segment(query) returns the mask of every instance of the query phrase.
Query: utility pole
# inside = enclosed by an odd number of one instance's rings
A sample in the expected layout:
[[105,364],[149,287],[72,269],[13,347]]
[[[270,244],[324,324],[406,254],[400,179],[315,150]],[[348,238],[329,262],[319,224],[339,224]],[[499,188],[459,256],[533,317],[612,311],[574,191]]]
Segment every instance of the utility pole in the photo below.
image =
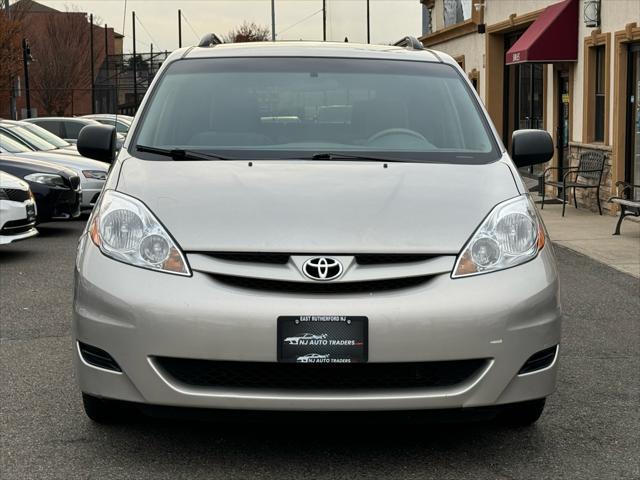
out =
[[150,57],[148,69],[147,80],[147,88],[149,88],[151,81],[153,69],[153,56],[154,58],[153,51],[153,43],[151,43],[150,46]]
[[327,21],[326,14],[326,0],[323,0],[322,4],[323,6],[322,11],[323,9],[323,41],[325,41],[327,40],[326,31],[326,19]]
[[182,37],[181,18],[181,9],[178,9],[178,45],[180,49],[182,46]]
[[136,40],[135,17],[135,11],[132,11],[132,29],[133,51],[133,82],[134,104],[134,111],[137,110],[138,103],[137,90],[137,69],[136,46]]
[[29,77],[29,71],[28,66],[31,60],[30,48],[27,41],[24,37],[22,43],[24,68],[25,86],[26,112],[27,118],[31,118],[31,105],[30,100]]
[[366,12],[367,20],[367,43],[371,43],[370,40],[370,0],[366,0],[366,8],[367,14]]
[[111,84],[109,64],[108,38],[108,27],[106,23],[104,26],[104,44],[105,58],[106,80],[106,87],[107,85],[106,93],[106,97],[107,113],[111,113],[111,89],[110,91]]
[[90,64],[91,86],[91,113],[95,113],[95,87],[94,64],[94,31],[93,14],[90,14]]
[[271,33],[272,41],[276,42],[276,38],[275,13],[275,0],[271,0],[271,22],[272,26],[271,29]]
[[[17,107],[17,93],[19,89],[19,75],[12,75],[10,79],[10,113],[11,119],[18,120]],[[10,18],[9,0],[4,0],[3,3],[5,10],[5,14],[7,18]]]

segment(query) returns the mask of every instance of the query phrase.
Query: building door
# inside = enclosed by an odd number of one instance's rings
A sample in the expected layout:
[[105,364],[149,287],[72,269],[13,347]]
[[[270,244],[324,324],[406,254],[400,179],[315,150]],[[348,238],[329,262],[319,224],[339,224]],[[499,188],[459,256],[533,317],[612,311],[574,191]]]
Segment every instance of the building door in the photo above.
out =
[[[557,110],[558,114],[556,132],[556,146],[558,162],[557,181],[562,181],[566,168],[570,167],[569,146],[570,122],[569,73],[566,71],[559,71],[557,80],[558,84],[557,94]],[[563,193],[559,187],[558,192],[558,197],[562,198]]]
[[[626,143],[625,174],[626,181],[635,184],[640,184],[640,42],[629,46],[628,72],[627,113]],[[640,189],[635,189],[634,199],[638,199],[640,195]]]
[[[544,129],[544,66],[540,64],[525,63],[513,65],[505,65],[504,83],[503,134],[503,141],[510,149],[511,143],[512,132],[519,129]],[[520,169],[521,174],[526,177],[535,178],[545,170],[542,164]],[[523,32],[519,32],[505,37],[505,52],[515,43]],[[538,185],[536,180],[532,185]]]

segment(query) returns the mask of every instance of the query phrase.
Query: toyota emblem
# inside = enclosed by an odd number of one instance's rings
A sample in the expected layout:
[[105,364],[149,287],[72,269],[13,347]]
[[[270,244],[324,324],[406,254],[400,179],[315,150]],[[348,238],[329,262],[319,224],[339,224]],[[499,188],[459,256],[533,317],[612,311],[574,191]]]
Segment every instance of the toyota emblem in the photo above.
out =
[[333,258],[327,257],[315,257],[307,260],[303,265],[302,271],[308,278],[319,281],[329,281],[337,278],[342,274],[343,268],[342,263]]

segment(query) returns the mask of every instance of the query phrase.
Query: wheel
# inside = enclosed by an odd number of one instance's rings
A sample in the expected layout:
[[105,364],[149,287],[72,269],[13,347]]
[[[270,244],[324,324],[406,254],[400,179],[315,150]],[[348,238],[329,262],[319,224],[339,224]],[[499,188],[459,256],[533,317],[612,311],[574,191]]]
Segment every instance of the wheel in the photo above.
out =
[[109,424],[120,423],[132,418],[134,413],[133,408],[116,401],[99,398],[83,393],[82,396],[85,414],[94,422],[102,424]]
[[544,409],[546,398],[512,404],[506,405],[498,415],[497,420],[504,425],[514,427],[525,427],[534,424],[540,417]]

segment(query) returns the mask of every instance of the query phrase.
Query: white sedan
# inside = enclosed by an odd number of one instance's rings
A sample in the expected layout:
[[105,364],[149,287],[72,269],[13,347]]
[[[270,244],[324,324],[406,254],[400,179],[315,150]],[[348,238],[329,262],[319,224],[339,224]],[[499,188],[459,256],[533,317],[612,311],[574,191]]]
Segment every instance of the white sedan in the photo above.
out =
[[6,244],[32,237],[39,233],[35,227],[36,219],[36,205],[31,191],[27,183],[16,177],[2,171],[0,171],[0,245]]

